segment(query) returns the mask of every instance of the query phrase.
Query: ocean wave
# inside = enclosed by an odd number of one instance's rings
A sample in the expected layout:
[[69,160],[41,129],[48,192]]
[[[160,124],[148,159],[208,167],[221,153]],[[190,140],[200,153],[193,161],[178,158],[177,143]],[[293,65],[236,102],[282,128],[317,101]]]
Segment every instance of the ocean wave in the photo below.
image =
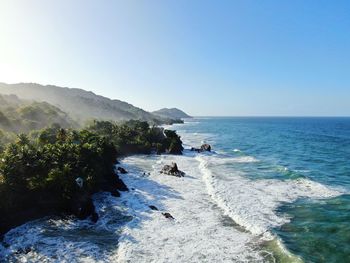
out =
[[[283,202],[292,202],[301,197],[312,198],[327,198],[336,196],[342,194],[339,190],[333,189],[321,184],[304,178],[293,180],[283,180],[272,179],[252,180],[247,178],[238,172],[232,171],[232,173],[227,175],[230,181],[217,179],[211,168],[218,163],[227,163],[232,162],[233,157],[226,160],[218,161],[216,156],[196,156],[196,158],[199,162],[199,167],[202,172],[204,181],[205,180],[208,192],[216,203],[238,224],[242,226],[253,234],[262,237],[268,241],[276,237],[269,230],[287,223],[289,219],[280,215],[277,215],[276,210],[279,205]],[[222,173],[219,178],[223,178]]]
[[108,193],[99,193],[94,196],[94,204],[99,215],[99,219],[96,224],[92,223],[89,219],[85,220],[79,220],[72,218],[65,219],[59,218],[45,218],[32,221],[11,230],[4,236],[4,243],[7,246],[0,251],[0,261],[5,262],[67,262],[71,263],[76,262],[110,262],[115,260],[117,253],[116,247],[117,247],[119,236],[118,232],[122,225],[132,219],[122,211],[117,199]]
[[[129,174],[121,176],[130,188],[135,188],[132,192],[123,194],[122,198],[129,208],[134,217],[141,220],[130,222],[123,232],[125,237],[120,239],[119,250],[119,259],[129,262],[263,262],[265,257],[258,248],[254,236],[231,226],[233,223],[224,226],[222,210],[218,208],[208,195],[196,160],[190,155],[179,156],[163,155],[154,160],[150,160],[153,168],[149,169],[150,165],[138,161],[139,156],[127,158],[122,162],[129,170]],[[181,170],[186,173],[185,177],[181,178],[160,174],[159,172],[163,165],[172,162],[176,162]],[[170,221],[162,216],[161,212],[170,212],[176,220]],[[160,211],[150,211],[146,205],[155,205]],[[150,173],[147,177],[140,175],[142,169]],[[127,238],[131,236],[134,242]]]
[[[132,156],[122,160],[122,164],[130,173],[120,176],[131,190],[117,199],[106,193],[100,193],[94,196],[94,202],[100,218],[94,226],[89,220],[81,221],[76,220],[46,219],[30,222],[9,232],[4,240],[8,247],[0,246],[0,257],[19,262],[44,261],[75,262],[231,262],[264,262],[266,258],[262,253],[272,257],[269,251],[260,250],[261,240],[273,243],[288,255],[280,240],[274,234],[272,229],[287,223],[290,219],[275,212],[282,202],[293,202],[301,197],[312,198],[328,198],[342,194],[341,191],[304,178],[293,180],[266,179],[252,180],[246,177],[242,172],[234,170],[226,164],[237,163],[251,163],[260,162],[256,157],[210,153],[195,154],[186,150],[183,156]],[[184,143],[190,146],[198,146],[203,141],[213,142],[213,134],[180,132]],[[184,178],[179,178],[158,174],[163,165],[174,161],[186,174]],[[164,218],[161,212],[169,212],[176,218],[172,221]],[[233,221],[228,226],[223,223],[223,213]],[[155,205],[160,211],[149,210],[149,205]],[[238,228],[236,223],[245,229]]]
[[182,131],[178,131],[178,133],[181,137],[181,139],[185,148],[199,147],[204,143],[208,143],[212,144],[215,142],[213,134],[205,133],[194,133]]
[[195,125],[201,123],[198,121],[188,121],[184,120],[184,124],[189,125]]
[[232,157],[228,155],[224,154],[216,154],[218,155],[212,154],[207,154],[202,156],[208,156],[207,161],[209,162],[213,165],[221,165],[233,163],[255,163],[260,161],[254,157],[250,156],[246,156]]

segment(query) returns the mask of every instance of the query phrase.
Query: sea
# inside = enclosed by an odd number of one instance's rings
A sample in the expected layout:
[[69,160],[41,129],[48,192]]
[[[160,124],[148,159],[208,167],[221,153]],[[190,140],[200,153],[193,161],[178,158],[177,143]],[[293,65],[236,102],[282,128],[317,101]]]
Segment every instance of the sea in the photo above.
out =
[[[121,165],[130,172],[121,176],[131,190],[117,199],[106,192],[94,195],[94,202],[100,218],[95,225],[89,220],[80,221],[73,218],[45,218],[29,222],[8,232],[0,245],[0,262],[7,262],[302,262],[350,262],[350,118],[331,117],[202,117],[187,119],[185,123],[164,127],[178,131],[181,136],[185,149],[182,156],[164,155],[134,155],[121,160]],[[161,166],[176,162],[180,170],[185,171],[185,177],[181,178],[160,174]],[[198,147],[204,143],[210,144],[213,151],[200,153],[190,151],[191,147]],[[162,215],[167,211],[175,218],[169,220]],[[159,210],[149,209],[150,204]]]

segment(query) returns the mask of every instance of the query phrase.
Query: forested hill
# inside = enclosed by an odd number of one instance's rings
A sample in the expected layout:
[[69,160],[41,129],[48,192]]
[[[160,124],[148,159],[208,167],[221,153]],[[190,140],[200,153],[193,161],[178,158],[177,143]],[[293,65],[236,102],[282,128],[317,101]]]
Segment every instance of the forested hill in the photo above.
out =
[[45,101],[56,106],[71,116],[80,123],[93,119],[117,121],[130,120],[130,119],[146,121],[156,123],[162,123],[171,122],[168,118],[150,113],[125,102],[118,100],[114,100],[80,89],[64,88],[50,85],[44,86],[39,84],[31,83],[8,84],[0,83],[0,93],[5,94],[14,94],[23,99],[39,101]]
[[176,108],[164,108],[153,112],[152,113],[158,116],[166,118],[180,119],[185,118],[192,118],[188,114],[181,110]]
[[63,128],[72,128],[77,127],[77,123],[72,120],[67,114],[56,107],[46,102],[37,102],[19,99],[16,95],[0,95],[0,129],[6,132],[22,133],[26,133],[33,130],[36,130],[56,124]]

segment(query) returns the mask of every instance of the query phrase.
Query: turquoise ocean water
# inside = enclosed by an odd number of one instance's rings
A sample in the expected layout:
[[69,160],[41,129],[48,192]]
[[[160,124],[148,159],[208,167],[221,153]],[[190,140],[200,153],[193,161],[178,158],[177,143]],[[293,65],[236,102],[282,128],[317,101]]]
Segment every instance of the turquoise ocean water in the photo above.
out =
[[[183,221],[170,236],[175,236],[189,225],[202,224],[200,228],[206,230],[196,237],[188,237],[187,233],[182,233],[184,238],[171,248],[175,260],[170,262],[182,262],[183,251],[187,251],[187,262],[198,262],[198,254],[211,255],[201,262],[213,262],[213,258],[226,258],[227,262],[350,262],[350,118],[195,118],[186,120],[184,124],[169,126],[182,136],[185,148],[183,156],[152,155],[148,156],[134,156],[129,158],[129,178],[141,191],[131,191],[120,198],[113,197],[107,193],[99,193],[93,198],[100,217],[96,225],[89,220],[45,218],[30,222],[10,231],[0,243],[0,262],[157,262],[162,255],[158,253],[167,244],[167,239],[158,240],[158,236],[169,229],[168,221],[161,221],[163,226],[156,225],[154,235],[147,229],[137,242],[124,230],[125,224],[152,223],[149,217],[140,219],[148,209],[150,192],[158,193],[159,187],[164,187],[159,172],[161,164],[176,160],[181,170],[188,172],[183,181],[178,178],[168,178],[174,187],[181,187],[185,181],[192,194],[177,197],[170,212],[178,217],[191,218],[191,222]],[[211,143],[212,153],[197,153],[189,151],[191,147],[198,147],[203,142]],[[123,249],[119,250],[120,243],[130,248],[132,261],[125,259]],[[210,249],[204,253],[199,248],[196,255],[192,249],[204,244]],[[155,194],[154,202],[165,202],[167,198]],[[229,240],[242,246],[232,247],[224,240]],[[204,219],[199,217],[198,210],[206,210]],[[153,240],[150,252],[144,246]],[[176,193],[175,188],[165,188],[167,192]],[[181,209],[181,202],[188,202],[186,209]],[[144,171],[153,173],[149,180]],[[136,260],[140,252],[144,258]],[[143,204],[143,193],[147,198]],[[212,235],[206,233],[216,233],[216,239]],[[224,239],[218,233],[225,233]],[[133,233],[142,231],[142,227]],[[222,251],[229,251],[224,256]]]
[[[203,141],[212,144],[217,159],[222,157],[229,161],[221,162],[208,161],[208,167],[218,179],[226,182],[228,189],[225,194],[230,196],[230,179],[232,183],[231,195],[240,195],[234,200],[245,203],[251,198],[251,205],[261,201],[261,208],[278,193],[279,197],[277,206],[267,205],[279,217],[286,219],[283,223],[273,223],[274,218],[268,214],[272,211],[263,211],[261,215],[248,211],[246,217],[254,222],[254,215],[258,221],[263,217],[270,232],[277,236],[291,253],[300,257],[306,262],[350,262],[350,195],[348,195],[350,188],[350,118],[268,118],[240,117],[230,118],[201,118],[189,120],[187,125],[176,127],[181,134],[202,135]],[[333,196],[310,197],[304,194],[292,199],[283,200],[283,195],[290,196],[295,188],[287,188],[286,193],[283,187],[294,182],[315,182],[324,187],[341,193]],[[241,178],[245,178],[252,182],[251,192],[249,187],[236,191],[234,181],[237,180],[237,172]],[[268,182],[269,190],[258,189],[259,182]],[[271,217],[271,226],[267,223]],[[238,160],[254,160],[252,161],[236,161]],[[315,190],[311,186],[310,193]],[[257,197],[260,193],[265,196]]]

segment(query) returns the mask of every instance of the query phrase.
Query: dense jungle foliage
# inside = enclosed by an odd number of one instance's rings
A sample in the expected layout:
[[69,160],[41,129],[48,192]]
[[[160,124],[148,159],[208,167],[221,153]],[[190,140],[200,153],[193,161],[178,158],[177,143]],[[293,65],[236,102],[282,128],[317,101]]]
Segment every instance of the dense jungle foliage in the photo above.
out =
[[[137,121],[130,121],[123,123],[116,123],[105,121],[95,121],[83,129],[65,129],[56,124],[50,127],[25,134],[20,134],[15,137],[0,133],[1,150],[0,157],[0,215],[0,233],[5,231],[9,226],[9,221],[23,223],[19,218],[32,218],[40,215],[61,212],[74,213],[74,200],[81,199],[82,196],[89,196],[95,192],[106,189],[106,185],[118,185],[117,178],[114,170],[117,157],[132,154],[148,154],[154,152],[159,154],[164,153],[179,154],[183,151],[182,142],[176,132],[149,125],[147,122]],[[77,183],[78,178],[82,179],[84,185],[80,188]],[[32,211],[41,211],[36,213]]]

